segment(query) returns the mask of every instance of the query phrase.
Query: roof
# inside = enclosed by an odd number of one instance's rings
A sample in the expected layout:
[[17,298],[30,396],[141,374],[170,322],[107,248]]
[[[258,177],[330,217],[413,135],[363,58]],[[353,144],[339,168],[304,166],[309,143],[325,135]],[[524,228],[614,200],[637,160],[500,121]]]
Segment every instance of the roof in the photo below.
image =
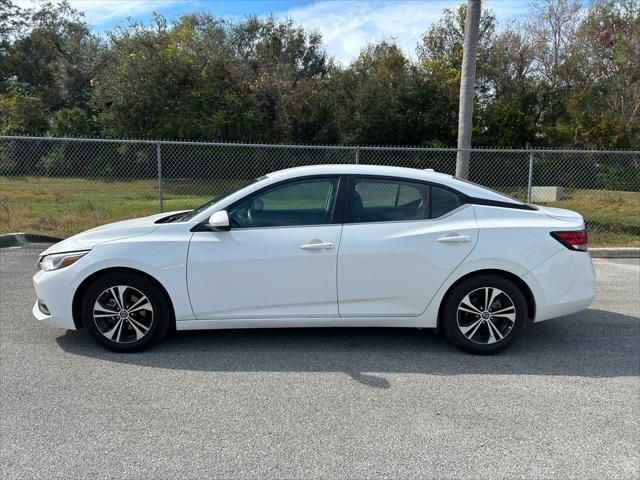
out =
[[420,169],[390,166],[354,164],[337,164],[333,165],[318,165],[297,167],[276,171],[268,174],[267,178],[275,180],[283,180],[304,175],[322,175],[331,174],[354,175],[370,175],[394,177],[432,182],[448,186],[469,196],[506,202],[521,203],[511,198],[477,184],[459,179],[453,176],[435,171],[431,169]]
[[377,165],[353,164],[331,164],[327,165],[316,165],[296,167],[281,170],[270,173],[266,176],[271,177],[279,176],[286,177],[301,175],[328,174],[350,174],[390,176],[408,178],[425,179],[434,175],[438,177],[446,177],[451,178],[451,175],[435,172],[431,169],[422,170],[412,168]]

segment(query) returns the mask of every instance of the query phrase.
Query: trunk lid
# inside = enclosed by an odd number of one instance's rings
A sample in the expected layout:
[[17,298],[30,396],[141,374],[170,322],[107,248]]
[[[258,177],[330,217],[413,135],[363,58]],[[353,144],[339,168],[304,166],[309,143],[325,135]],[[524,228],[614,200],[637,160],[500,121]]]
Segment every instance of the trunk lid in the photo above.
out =
[[584,224],[584,220],[581,214],[570,210],[552,207],[542,206],[537,206],[540,212],[541,212],[552,218],[559,220],[575,223]]

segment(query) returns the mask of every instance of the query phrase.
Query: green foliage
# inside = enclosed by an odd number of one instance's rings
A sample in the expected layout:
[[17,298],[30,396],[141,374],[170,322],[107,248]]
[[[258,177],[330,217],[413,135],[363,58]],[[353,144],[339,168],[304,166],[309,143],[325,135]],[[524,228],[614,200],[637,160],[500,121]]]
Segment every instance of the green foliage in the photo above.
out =
[[494,145],[498,147],[509,147],[526,145],[535,141],[535,127],[532,115],[536,100],[532,94],[518,95],[514,93],[510,95],[500,96],[487,106],[481,117],[479,129],[476,138],[479,142],[489,145]]
[[40,98],[27,94],[16,89],[14,89],[4,94],[0,94],[0,134],[5,135],[36,134],[40,134],[46,131],[47,121],[47,112]]
[[576,44],[575,53],[576,63],[581,72],[588,77],[576,88],[572,89],[567,105],[568,110],[576,125],[575,129],[578,142],[585,145],[592,145],[598,148],[615,147],[638,146],[640,135],[640,2],[624,0],[619,2],[607,1],[597,3],[589,12],[583,23],[577,28],[577,34],[580,39]]
[[619,159],[604,159],[596,164],[597,172],[596,176],[601,186],[611,190],[624,190],[640,192],[640,158],[636,158],[634,162],[630,164]]
[[89,82],[100,56],[98,39],[90,34],[88,25],[84,21],[81,15],[64,2],[55,4],[51,3],[39,4],[36,10],[21,10],[19,16],[7,19],[7,29],[14,31],[13,39],[6,47],[2,65],[3,71],[0,77],[0,89],[7,88],[9,81],[15,80],[28,92],[39,97],[47,108],[54,109],[86,104],[90,97]]
[[[466,12],[466,4],[461,4],[457,9],[444,8],[442,18],[432,26],[422,37],[422,42],[416,50],[423,67],[429,70],[434,69],[447,70],[451,76],[459,81],[463,54],[464,31]],[[483,9],[480,20],[477,68],[477,77],[481,79],[493,44],[496,26],[496,17],[490,10]]]
[[64,108],[52,114],[49,120],[49,134],[60,137],[69,136],[87,136],[93,133],[94,129],[92,120],[89,116],[88,112],[78,107],[72,108]]
[[[336,65],[326,53],[320,35],[303,29],[290,19],[251,17],[235,22],[202,13],[185,15],[172,22],[157,14],[149,25],[132,21],[101,36],[93,33],[82,16],[65,1],[35,4],[34,8],[19,8],[9,0],[0,2],[0,133],[195,139],[256,142],[301,143],[398,144],[449,146],[455,144],[466,5],[444,10],[441,17],[422,35],[415,62],[393,42],[384,41],[368,45],[348,66]],[[474,145],[615,148],[640,147],[640,0],[596,0],[588,5],[576,0],[541,0],[534,5],[529,20],[499,28],[491,10],[484,9],[481,17],[474,115]],[[52,172],[78,165],[71,152],[52,152],[38,168]],[[107,161],[99,167],[105,176],[115,167]],[[609,167],[602,169],[603,180],[616,175]]]

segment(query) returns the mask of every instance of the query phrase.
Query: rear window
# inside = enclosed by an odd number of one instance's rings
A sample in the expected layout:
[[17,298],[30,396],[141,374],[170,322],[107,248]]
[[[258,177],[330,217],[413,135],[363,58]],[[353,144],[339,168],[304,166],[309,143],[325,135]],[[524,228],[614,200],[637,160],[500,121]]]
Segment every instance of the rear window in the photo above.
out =
[[354,182],[353,200],[353,221],[358,223],[375,222],[420,220],[441,217],[463,205],[465,198],[456,192],[445,187],[400,179],[396,180],[367,177],[365,178],[356,178]]
[[462,201],[459,195],[447,189],[435,186],[431,186],[431,218],[437,218],[446,214],[462,205]]
[[504,193],[485,186],[468,180],[456,177],[455,180],[471,185],[478,187],[493,193],[501,197],[506,201],[515,202],[519,204],[526,205],[525,203],[517,199],[505,194]]
[[422,184],[401,180],[394,180],[371,178],[356,178],[353,196],[353,217],[355,222],[374,222],[420,220],[428,217],[428,186]]

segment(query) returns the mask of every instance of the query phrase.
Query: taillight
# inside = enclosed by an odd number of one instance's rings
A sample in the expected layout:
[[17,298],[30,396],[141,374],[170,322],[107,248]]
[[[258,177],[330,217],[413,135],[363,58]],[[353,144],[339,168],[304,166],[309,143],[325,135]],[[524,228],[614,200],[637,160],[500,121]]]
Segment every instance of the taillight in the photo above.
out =
[[586,230],[579,231],[561,231],[551,232],[551,236],[553,237],[565,246],[571,250],[582,251],[587,251],[588,247],[588,236]]

